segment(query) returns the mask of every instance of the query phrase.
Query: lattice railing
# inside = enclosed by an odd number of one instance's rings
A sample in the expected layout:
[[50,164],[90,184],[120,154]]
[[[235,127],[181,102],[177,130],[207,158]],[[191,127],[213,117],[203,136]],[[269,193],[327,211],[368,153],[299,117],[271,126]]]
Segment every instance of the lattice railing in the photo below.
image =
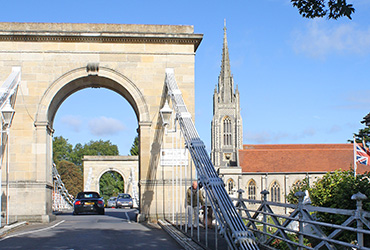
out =
[[[360,193],[353,195],[352,199],[356,201],[357,209],[355,210],[338,209],[312,206],[308,204],[304,204],[303,199],[306,193],[302,192],[295,193],[299,200],[298,205],[272,202],[267,201],[267,196],[269,192],[265,190],[260,193],[263,195],[262,201],[245,199],[242,198],[243,190],[239,190],[239,197],[233,199],[240,214],[246,222],[249,229],[254,231],[258,244],[269,249],[274,249],[280,247],[284,244],[286,249],[355,249],[370,250],[370,212],[362,210],[362,203],[367,197]],[[343,216],[347,219],[339,225],[319,221],[316,217],[317,213]],[[289,210],[287,215],[284,211]],[[340,237],[346,235],[348,237]]]
[[55,164],[54,163],[52,167],[53,183],[54,188],[53,193],[53,211],[60,211],[65,209],[69,209],[73,207],[74,197],[70,195],[68,191],[65,187],[63,182],[58,172]]

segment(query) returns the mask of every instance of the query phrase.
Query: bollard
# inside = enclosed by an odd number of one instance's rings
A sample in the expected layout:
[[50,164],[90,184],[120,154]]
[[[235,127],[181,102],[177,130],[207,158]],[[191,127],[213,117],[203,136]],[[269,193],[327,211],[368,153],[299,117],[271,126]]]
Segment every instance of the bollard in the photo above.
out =
[[[361,220],[361,214],[363,210],[362,207],[362,201],[367,199],[367,196],[361,193],[361,192],[357,192],[359,193],[352,195],[351,199],[354,200],[356,200],[356,207],[355,217],[357,224],[357,229],[363,229],[363,223]],[[358,246],[362,247],[364,246],[363,233],[359,232],[357,232],[357,242]]]

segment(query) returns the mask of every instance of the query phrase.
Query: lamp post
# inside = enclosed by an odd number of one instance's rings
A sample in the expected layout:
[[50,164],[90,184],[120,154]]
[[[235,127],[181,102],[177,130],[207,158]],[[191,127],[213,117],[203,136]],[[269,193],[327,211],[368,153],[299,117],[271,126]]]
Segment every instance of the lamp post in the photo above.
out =
[[[7,151],[6,158],[6,181],[7,185],[6,190],[6,200],[7,198],[6,207],[6,224],[10,223],[9,222],[9,144],[9,129],[11,125],[14,115],[15,111],[12,107],[9,100],[8,100],[5,105],[1,110],[2,125],[1,128],[1,162],[0,164],[2,165],[3,156],[4,152],[3,148],[6,144]],[[2,171],[0,167],[0,196],[2,193],[1,189],[2,187],[2,180],[1,173]],[[6,141],[4,144],[3,137],[3,133],[6,132]],[[1,212],[1,203],[3,202],[0,202],[0,214]],[[1,217],[0,219],[0,228],[1,226]],[[3,131],[5,127],[6,131]]]
[[[173,111],[169,106],[167,101],[166,99],[165,103],[160,111],[160,113],[162,121],[162,126],[163,126],[165,130],[165,134],[167,134],[167,128],[169,124]],[[175,176],[174,175],[174,167],[172,167],[172,223],[174,223],[175,201],[174,183]],[[173,135],[172,137],[172,156],[173,154]],[[163,150],[161,145],[161,151]],[[161,153],[161,158],[162,156],[162,151]]]
[[164,105],[160,111],[161,119],[162,119],[162,123],[163,127],[165,127],[166,128],[169,123],[171,116],[173,111],[172,110],[169,106],[167,100],[166,100]]

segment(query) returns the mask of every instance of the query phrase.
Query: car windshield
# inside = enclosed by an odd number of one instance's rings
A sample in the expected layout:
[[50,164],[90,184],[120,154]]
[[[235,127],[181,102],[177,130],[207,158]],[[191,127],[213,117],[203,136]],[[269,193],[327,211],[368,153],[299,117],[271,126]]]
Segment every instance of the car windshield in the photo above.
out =
[[108,200],[112,201],[116,200],[116,197],[113,197]]
[[80,192],[79,194],[78,192],[77,199],[95,198],[100,198],[99,194],[95,192]]
[[118,198],[121,198],[128,199],[132,197],[128,194],[121,194],[123,195],[119,195]]

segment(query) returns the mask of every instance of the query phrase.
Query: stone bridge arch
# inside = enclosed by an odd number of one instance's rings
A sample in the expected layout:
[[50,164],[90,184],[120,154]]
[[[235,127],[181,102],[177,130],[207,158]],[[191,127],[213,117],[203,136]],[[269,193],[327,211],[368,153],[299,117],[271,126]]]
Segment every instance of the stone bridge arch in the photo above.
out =
[[149,111],[147,103],[144,96],[134,83],[122,74],[112,69],[105,67],[101,67],[97,64],[89,64],[85,67],[76,68],[64,74],[51,84],[45,92],[39,104],[35,119],[35,124],[47,122],[52,128],[55,115],[61,104],[71,95],[76,92],[85,88],[107,88],[117,93],[127,100],[133,108],[137,118],[138,122],[150,122]]
[[[52,164],[52,138],[54,117],[61,103],[73,93],[82,89],[92,87],[102,87],[117,92],[131,104],[137,117],[140,143],[138,164],[140,211],[142,218],[155,219],[163,214],[166,206],[164,202],[167,169],[161,169],[159,162],[159,154],[163,138],[163,130],[158,112],[163,104],[166,96],[164,92],[165,68],[173,68],[189,112],[194,116],[194,72],[195,52],[202,39],[202,34],[194,34],[193,26],[179,25],[80,24],[62,23],[0,23],[0,82],[4,81],[11,71],[12,66],[21,66],[22,77],[15,106],[15,114],[9,134],[9,157],[3,157],[3,165],[8,158],[10,169],[8,179],[6,169],[2,168],[3,191],[9,181],[9,204],[7,204],[10,223],[17,220],[36,221],[49,221],[53,219],[52,206],[52,196],[53,184],[51,168]],[[158,176],[164,176],[161,181]]]
[[[52,146],[53,126],[54,118],[61,104],[72,94],[86,88],[105,88],[113,91],[120,95],[128,101],[136,114],[138,125],[137,129],[140,141],[150,141],[150,137],[149,131],[152,124],[150,117],[148,104],[144,96],[137,86],[127,77],[113,69],[105,67],[101,67],[96,63],[92,63],[69,71],[61,76],[50,85],[42,96],[36,113],[34,125],[36,130],[37,145],[46,145],[46,155],[37,153],[37,157],[43,157],[36,160],[40,168],[53,164],[52,155]],[[136,168],[144,167],[150,165],[150,159],[147,154],[141,154],[136,164]],[[99,179],[95,179],[93,185],[92,191],[99,191]],[[150,152],[149,144],[144,144],[140,146],[141,151]],[[47,168],[45,179],[50,178],[50,169]],[[101,174],[110,170],[108,166],[108,170],[103,170]],[[127,177],[127,175],[122,174],[123,177]],[[44,144],[45,141],[50,143]],[[87,182],[84,179],[84,184]]]
[[109,171],[113,171],[119,173],[122,177],[124,181],[124,192],[129,194],[133,197],[135,196],[133,187],[135,184],[137,191],[138,175],[138,156],[84,156],[83,160],[84,170],[84,191],[95,191],[99,192],[99,185],[101,176]]

